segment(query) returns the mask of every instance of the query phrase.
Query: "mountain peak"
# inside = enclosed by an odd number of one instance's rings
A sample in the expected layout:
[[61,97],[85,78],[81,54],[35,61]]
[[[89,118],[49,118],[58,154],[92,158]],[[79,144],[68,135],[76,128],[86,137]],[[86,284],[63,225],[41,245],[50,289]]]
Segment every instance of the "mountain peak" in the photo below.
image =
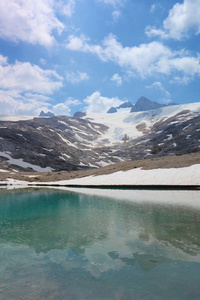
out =
[[164,104],[160,104],[154,101],[152,101],[143,96],[141,97],[140,97],[132,108],[131,111],[132,112],[145,111],[155,109],[162,107],[163,107],[167,106]]
[[44,111],[41,111],[39,116],[42,117],[55,117],[55,116],[52,112],[48,111],[46,114]]

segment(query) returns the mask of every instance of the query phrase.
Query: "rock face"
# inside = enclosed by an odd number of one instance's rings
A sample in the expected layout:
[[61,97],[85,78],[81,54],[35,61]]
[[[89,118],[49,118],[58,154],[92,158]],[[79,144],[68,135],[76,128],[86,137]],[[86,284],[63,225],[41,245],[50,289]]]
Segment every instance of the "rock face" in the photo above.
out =
[[[132,104],[132,103],[128,101],[123,103],[118,107],[112,107],[106,112],[109,113],[114,113],[118,112],[118,110],[126,108],[130,108],[130,112],[134,112],[145,111],[151,110],[163,107],[165,107],[168,105],[158,103],[154,101],[152,101],[143,96],[139,98],[135,104]],[[176,103],[175,103],[171,103],[167,106],[176,105]]]
[[200,151],[200,103],[192,103],[194,104],[159,107],[160,108],[134,113],[126,112],[122,114],[99,114],[98,119],[96,114],[85,114],[74,117],[61,116],[44,118],[41,117],[23,121],[0,121],[0,169],[5,169],[19,171],[62,171],[78,170],[84,168],[96,168],[114,163],[150,157],[156,157],[172,155],[178,155]]
[[117,108],[113,107],[112,107],[106,112],[109,113],[116,113],[117,112]]
[[118,108],[118,109],[123,108],[129,108],[130,106],[130,108],[134,105],[130,102],[129,101],[122,103]]
[[79,112],[75,112],[74,115],[75,118],[80,118],[85,116],[87,114],[84,112],[77,111]]
[[[98,167],[98,153],[92,149],[93,143],[101,134],[105,132],[107,128],[105,125],[99,124],[78,118],[59,116],[60,117],[40,118],[34,118],[33,120],[13,122],[0,122],[0,159],[4,164],[8,161],[11,169],[25,171],[36,170],[36,165],[39,166],[45,170],[47,168],[59,171],[64,170],[75,170],[83,168],[90,168]],[[27,168],[25,161],[32,165]],[[7,158],[11,156],[11,160]]]
[[54,117],[55,116],[52,112],[48,111],[47,113],[44,113],[44,111],[41,111],[39,116],[42,117]]
[[146,111],[149,110],[160,108],[166,106],[165,104],[160,104],[154,101],[152,101],[144,97],[142,97],[138,99],[134,106],[132,106],[131,111],[132,112]]

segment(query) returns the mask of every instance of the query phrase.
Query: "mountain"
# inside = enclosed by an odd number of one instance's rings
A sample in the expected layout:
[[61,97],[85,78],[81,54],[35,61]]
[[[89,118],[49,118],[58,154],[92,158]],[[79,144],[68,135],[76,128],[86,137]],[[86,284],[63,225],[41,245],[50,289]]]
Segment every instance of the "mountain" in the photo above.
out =
[[174,155],[178,155],[200,151],[200,103],[194,103],[182,105],[165,106],[149,110],[131,113],[127,111],[120,113],[106,114],[108,113],[87,113],[74,117],[59,116],[55,117],[23,118],[10,116],[10,118],[0,117],[0,169],[18,171],[65,171],[76,170],[86,168],[96,168],[110,164],[142,158]]
[[161,107],[165,107],[167,105],[163,104],[160,104],[154,101],[152,101],[148,99],[143,96],[141,97],[137,100],[137,101],[134,106],[133,105],[130,112],[146,111],[149,110],[156,109]]
[[55,116],[52,112],[48,111],[47,113],[44,113],[44,111],[41,111],[39,116],[42,117],[54,117]]
[[[130,108],[129,112],[133,112],[146,111],[151,110],[163,107],[165,107],[168,105],[158,103],[154,101],[152,101],[143,96],[139,98],[135,104],[132,104],[132,103],[128,101],[123,103],[118,107],[112,107],[106,112],[109,113],[115,113],[121,111],[121,112],[125,111],[122,109],[126,109]],[[176,105],[176,103],[175,103],[171,103],[167,106]]]
[[130,102],[129,101],[122,103],[118,108],[118,109],[123,108],[129,108],[130,106],[130,108],[134,105]]
[[113,107],[112,107],[106,112],[109,113],[116,113],[117,112],[117,108]]

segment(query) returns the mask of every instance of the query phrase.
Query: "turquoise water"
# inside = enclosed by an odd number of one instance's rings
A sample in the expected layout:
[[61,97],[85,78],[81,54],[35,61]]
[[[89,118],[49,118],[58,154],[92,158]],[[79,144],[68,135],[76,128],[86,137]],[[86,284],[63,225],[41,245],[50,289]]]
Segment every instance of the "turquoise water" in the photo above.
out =
[[90,196],[69,192],[41,189],[25,189],[27,190],[0,191],[0,300],[39,300],[43,299],[54,300],[68,299],[72,300],[81,299],[93,300],[106,299],[118,299],[122,300],[139,299],[200,299],[200,211],[189,208],[134,202],[135,193],[133,190],[133,202],[120,201],[98,196]]

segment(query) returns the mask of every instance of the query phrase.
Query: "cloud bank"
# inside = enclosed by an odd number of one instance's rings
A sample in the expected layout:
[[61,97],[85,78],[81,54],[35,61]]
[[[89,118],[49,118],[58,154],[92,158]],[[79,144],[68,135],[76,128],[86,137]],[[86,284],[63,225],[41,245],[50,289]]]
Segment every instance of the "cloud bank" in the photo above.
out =
[[48,95],[52,94],[63,86],[63,78],[57,74],[54,70],[44,70],[38,66],[32,64],[28,62],[21,62],[17,61],[13,64],[8,63],[7,57],[0,55],[0,108],[1,114],[24,114],[33,115],[38,114],[40,110],[48,107],[50,99]]
[[170,11],[168,17],[164,20],[163,24],[163,28],[158,29],[149,25],[146,29],[146,33],[149,37],[158,36],[164,39],[171,38],[177,40],[181,40],[188,37],[188,33],[191,29],[196,35],[200,34],[200,0],[184,0],[183,4],[176,3]]
[[114,35],[110,34],[103,41],[101,45],[94,45],[89,43],[89,39],[82,35],[79,37],[73,35],[69,36],[68,43],[66,44],[66,48],[73,51],[80,51],[97,55],[103,62],[112,62],[127,70],[132,71],[144,78],[148,76],[158,74],[169,75],[173,75],[174,73],[178,73],[182,76],[186,76],[192,79],[195,75],[200,76],[200,56],[193,56],[184,50],[175,51],[166,46],[162,43],[158,41],[154,41],[150,43],[142,44],[138,46],[129,47],[125,47],[120,43],[119,43]]
[[69,17],[71,16],[74,10],[75,2],[74,0],[63,1],[49,0],[19,0],[0,0],[0,37],[4,39],[9,40],[13,42],[20,42],[18,41],[26,42],[32,44],[39,44],[46,47],[52,46],[56,41],[53,34],[55,30],[59,35],[65,28],[64,24],[60,21],[56,15],[57,12],[65,15]]

